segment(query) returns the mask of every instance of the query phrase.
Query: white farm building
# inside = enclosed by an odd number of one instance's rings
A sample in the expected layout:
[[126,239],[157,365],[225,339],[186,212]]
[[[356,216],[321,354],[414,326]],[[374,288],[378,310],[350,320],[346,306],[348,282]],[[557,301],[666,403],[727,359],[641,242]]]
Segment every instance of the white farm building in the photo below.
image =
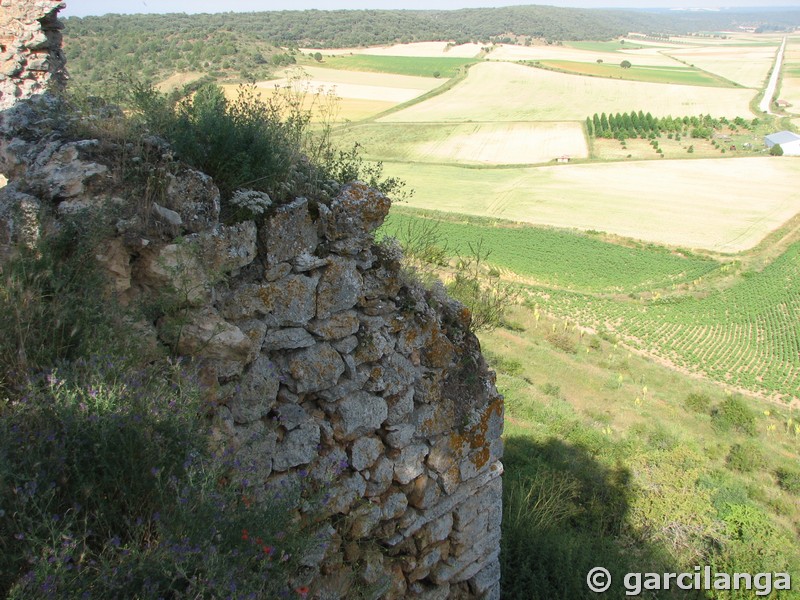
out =
[[783,131],[765,136],[765,141],[767,148],[771,148],[777,144],[781,146],[784,155],[793,156],[800,156],[800,135],[787,131]]

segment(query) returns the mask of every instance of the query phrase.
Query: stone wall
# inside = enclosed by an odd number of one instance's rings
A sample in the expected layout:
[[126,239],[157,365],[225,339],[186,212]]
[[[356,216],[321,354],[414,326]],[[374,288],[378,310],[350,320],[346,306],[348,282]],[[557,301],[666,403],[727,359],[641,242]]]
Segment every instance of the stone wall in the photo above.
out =
[[[374,242],[372,233],[383,221],[391,203],[382,194],[358,182],[341,187],[326,199],[301,198],[271,209],[265,218],[220,224],[220,197],[212,179],[177,162],[158,139],[123,147],[113,143],[69,138],[58,127],[59,102],[44,95],[0,113],[0,170],[10,181],[0,192],[0,261],[20,244],[32,244],[57,220],[84,208],[110,209],[112,232],[97,248],[97,258],[109,275],[109,290],[123,303],[163,301],[169,308],[152,321],[135,324],[136,335],[200,362],[207,398],[215,406],[213,421],[218,443],[234,448],[240,461],[253,467],[249,483],[262,499],[289,477],[306,477],[329,491],[321,508],[329,518],[320,532],[323,545],[305,561],[313,576],[316,598],[348,597],[340,575],[351,567],[365,584],[386,584],[385,598],[498,598],[503,403],[469,326],[470,313],[439,289],[426,290],[403,271],[398,247]],[[136,168],[147,172],[139,188],[129,182]],[[127,164],[125,188],[118,168]]]
[[10,107],[16,101],[44,91],[51,83],[60,87],[65,81],[65,60],[61,47],[61,32],[63,25],[57,20],[57,12],[65,6],[58,0],[0,0],[0,110]]

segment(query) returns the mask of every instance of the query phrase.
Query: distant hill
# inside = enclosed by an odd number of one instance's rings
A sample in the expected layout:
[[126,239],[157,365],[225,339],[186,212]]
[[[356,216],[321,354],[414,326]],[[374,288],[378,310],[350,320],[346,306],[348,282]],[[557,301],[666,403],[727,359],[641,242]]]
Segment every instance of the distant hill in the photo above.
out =
[[284,11],[251,13],[139,15],[114,15],[66,19],[65,49],[73,79],[80,85],[95,87],[115,72],[133,73],[148,78],[165,77],[177,71],[196,71],[252,78],[266,78],[273,67],[290,63],[295,59],[284,48],[311,47],[322,48],[364,46],[418,41],[451,40],[458,42],[514,42],[523,37],[545,39],[552,42],[566,40],[605,40],[634,31],[656,34],[725,30],[745,25],[771,31],[800,27],[800,8],[763,10],[751,9],[698,12],[559,8],[546,6],[515,6],[444,11],[392,10]]

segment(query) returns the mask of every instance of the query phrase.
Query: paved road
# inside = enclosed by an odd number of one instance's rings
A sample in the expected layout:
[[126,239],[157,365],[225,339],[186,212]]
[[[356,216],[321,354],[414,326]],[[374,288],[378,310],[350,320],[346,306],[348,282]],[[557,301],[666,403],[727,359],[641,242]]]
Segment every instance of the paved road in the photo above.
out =
[[782,44],[777,54],[775,64],[767,87],[759,106],[760,110],[768,114],[775,114],[770,111],[771,102],[775,92],[781,69],[787,38],[784,36]]

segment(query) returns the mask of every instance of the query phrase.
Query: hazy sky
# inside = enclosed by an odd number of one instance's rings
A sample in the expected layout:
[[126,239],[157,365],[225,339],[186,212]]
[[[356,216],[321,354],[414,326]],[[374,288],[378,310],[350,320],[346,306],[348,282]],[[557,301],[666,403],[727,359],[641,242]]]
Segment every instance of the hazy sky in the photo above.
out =
[[354,0],[126,0],[66,0],[67,8],[61,12],[61,16],[75,16],[98,15],[109,13],[157,13],[176,12],[199,13],[206,12],[292,10],[317,8],[321,10],[342,9],[388,9],[392,8],[419,9],[451,9],[471,7],[503,6],[525,4],[544,4],[549,5],[599,8],[604,7],[636,7],[640,8],[669,7],[779,6],[800,7],[800,0],[769,0],[762,2],[755,0],[724,0],[720,3],[713,0],[506,0],[388,0],[382,1]]

